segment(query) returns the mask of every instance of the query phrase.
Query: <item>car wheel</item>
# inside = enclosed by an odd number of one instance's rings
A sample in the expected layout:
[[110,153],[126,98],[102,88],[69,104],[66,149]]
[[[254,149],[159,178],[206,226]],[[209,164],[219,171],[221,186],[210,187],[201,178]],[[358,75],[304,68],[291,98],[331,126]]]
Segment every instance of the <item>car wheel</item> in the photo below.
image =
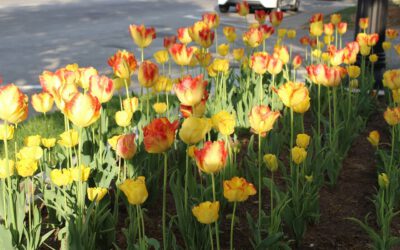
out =
[[227,13],[229,10],[229,5],[227,4],[223,5],[219,5],[219,11],[222,13]]
[[292,10],[296,12],[299,10],[300,2],[300,0],[297,0],[294,5],[293,4]]

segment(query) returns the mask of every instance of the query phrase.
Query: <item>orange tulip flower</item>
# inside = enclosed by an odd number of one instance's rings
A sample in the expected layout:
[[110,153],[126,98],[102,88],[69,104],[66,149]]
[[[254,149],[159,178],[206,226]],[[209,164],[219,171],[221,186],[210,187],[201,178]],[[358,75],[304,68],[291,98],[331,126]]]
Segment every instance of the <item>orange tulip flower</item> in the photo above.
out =
[[223,33],[228,41],[228,42],[233,43],[236,39],[236,30],[234,26],[225,26],[223,29]]
[[226,165],[227,155],[228,154],[226,150],[225,143],[224,141],[216,141],[214,142],[208,141],[204,143],[203,148],[194,150],[195,160],[196,158],[196,163],[199,169],[204,172],[210,174],[216,173],[223,169]]
[[220,19],[218,14],[214,12],[209,12],[211,13],[204,13],[202,16],[202,20],[208,25],[210,29],[215,29],[219,26],[220,20]]
[[185,44],[181,44],[177,43],[170,47],[169,51],[175,63],[181,66],[185,66],[190,64],[194,52],[194,48],[192,47],[187,48]]
[[267,24],[262,24],[264,25],[260,25],[258,29],[262,32],[262,36],[263,40],[267,39],[273,34],[275,30],[274,27],[266,25]]
[[250,63],[250,67],[255,73],[263,75],[267,70],[267,68],[270,57],[267,52],[256,52],[251,56]]
[[267,14],[265,10],[255,10],[255,12],[254,16],[256,20],[257,20],[260,25],[265,23],[265,20],[267,16]]
[[199,76],[193,78],[190,76],[183,77],[182,79],[179,79],[178,83],[175,84],[173,88],[181,104],[188,106],[192,106],[197,104],[202,100],[206,86],[208,85],[207,81],[203,80],[203,75],[199,75]]
[[272,129],[277,119],[280,115],[281,114],[277,111],[271,111],[269,107],[265,105],[262,105],[258,106],[254,106],[251,111],[249,115],[249,121],[252,133],[259,134],[259,135],[264,136]]
[[129,52],[125,50],[118,50],[115,54],[108,59],[108,65],[112,68],[115,75],[120,78],[129,79],[132,74],[133,74],[137,67],[137,62],[135,57],[134,54]]
[[109,101],[113,96],[115,88],[114,83],[112,80],[105,76],[101,76],[95,75],[97,76],[92,76],[90,79],[89,93],[96,97],[99,101],[101,103],[105,103]]
[[283,19],[283,12],[281,11],[271,11],[271,12],[269,16],[271,24],[275,27],[278,27],[281,23]]
[[[187,27],[182,27],[177,29],[177,37],[180,42],[186,45],[193,41],[189,33],[189,28]],[[169,49],[173,44],[172,44],[167,48]]]
[[156,37],[156,33],[154,27],[146,28],[143,24],[141,25],[137,25],[131,24],[129,27],[130,33],[132,38],[138,47],[143,48],[147,48]]
[[116,154],[122,158],[126,160],[128,160],[132,159],[136,152],[137,148],[135,141],[135,136],[136,136],[133,132],[132,134],[128,134],[119,136],[117,141],[116,148]]
[[257,28],[250,28],[249,30],[243,33],[243,42],[248,46],[252,48],[256,48],[257,47],[262,43],[263,39],[263,33]]
[[163,117],[164,118],[159,118],[155,119],[149,124],[143,128],[144,138],[144,142],[145,150],[149,153],[162,153],[168,150],[172,145],[174,141],[175,137],[175,132],[179,125],[178,121],[172,122],[171,124],[167,118]]
[[327,23],[329,24],[324,24],[324,31],[325,35],[330,36],[332,36],[334,31],[334,24],[332,23]]
[[308,36],[304,36],[300,38],[299,41],[303,46],[306,46],[310,44],[310,40]]
[[257,192],[253,184],[249,183],[246,179],[237,177],[234,177],[230,180],[225,180],[223,183],[224,197],[230,202],[242,202],[248,199],[248,197],[256,194]]
[[366,18],[360,18],[359,20],[359,24],[360,28],[364,30],[368,28],[369,24],[369,20],[367,16]]
[[386,29],[385,33],[387,38],[388,38],[389,41],[391,41],[397,38],[399,34],[397,30],[393,29]]
[[274,56],[271,56],[268,62],[267,68],[268,72],[272,75],[276,75],[280,73],[282,70],[284,64],[283,63],[280,59]]
[[67,104],[66,102],[65,111],[66,115],[73,124],[81,128],[90,126],[92,124],[97,121],[100,116],[101,105],[97,98],[90,94],[84,94],[77,92],[73,97]]
[[243,0],[242,2],[236,4],[236,9],[237,13],[241,16],[245,16],[249,14],[250,9],[248,4],[247,1]]
[[155,83],[158,77],[159,74],[158,65],[148,60],[146,60],[139,66],[138,75],[138,79],[141,86],[148,88],[152,87]]
[[64,84],[59,76],[59,75],[49,71],[43,71],[43,73],[39,76],[39,80],[42,87],[43,91],[49,93],[53,96],[54,96],[56,91]]
[[300,55],[296,55],[293,59],[292,62],[293,68],[296,69],[297,69],[301,66],[302,62],[302,57]]
[[0,87],[0,119],[9,122],[7,123],[12,123],[17,124],[23,121],[27,118],[28,114],[28,97],[20,91],[18,87],[13,84],[10,84]]
[[339,23],[337,29],[338,27],[338,33],[341,35],[345,34],[347,31],[347,23],[345,22],[341,22]]
[[163,44],[164,48],[168,50],[172,45],[176,43],[177,39],[177,37],[175,36],[166,36],[168,37],[164,37],[163,42]]

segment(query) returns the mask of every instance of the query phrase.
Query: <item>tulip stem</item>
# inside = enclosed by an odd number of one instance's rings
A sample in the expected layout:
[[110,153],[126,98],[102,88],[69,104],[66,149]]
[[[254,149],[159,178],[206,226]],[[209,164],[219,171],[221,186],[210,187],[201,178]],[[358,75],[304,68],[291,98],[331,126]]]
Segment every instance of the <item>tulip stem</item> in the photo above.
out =
[[[337,87],[333,87],[333,122],[334,132],[335,132],[336,132],[337,126],[337,106],[336,108],[337,104]],[[336,133],[333,133],[335,134],[336,134]]]
[[273,201],[273,188],[274,178],[274,174],[271,170],[271,176],[270,193],[270,226],[272,229],[273,225],[273,210],[274,206]]
[[261,73],[259,76],[260,81],[259,79],[260,91],[260,98],[259,102],[261,106],[262,105],[263,99],[263,85],[262,87],[263,80],[263,76]]
[[391,155],[389,169],[392,169],[394,155],[395,141],[395,126],[392,126],[392,140],[391,151]]
[[[220,250],[219,236],[219,232],[218,221],[215,221],[216,233],[216,239],[217,245],[217,249]],[[211,173],[212,181],[213,200],[215,203],[216,199],[215,184],[215,182],[214,173]]]
[[186,160],[185,177],[185,182],[184,199],[184,207],[185,211],[187,211],[188,197],[188,180],[189,164],[189,156],[188,152],[189,148],[189,144],[187,147],[186,154]]
[[234,231],[235,215],[236,210],[237,202],[234,202],[233,209],[232,217],[231,220],[230,237],[230,250],[233,250],[233,245]]
[[164,168],[163,187],[163,193],[162,212],[162,225],[163,243],[163,249],[165,250],[167,249],[166,234],[166,197],[167,179],[167,173],[168,159],[168,155],[165,151],[164,154]]
[[261,196],[262,190],[262,186],[261,169],[262,165],[261,160],[261,137],[262,139],[261,134],[258,134],[258,176],[258,237],[260,241],[261,239],[261,220],[262,202],[262,194]]
[[318,84],[318,105],[317,122],[317,130],[318,138],[319,142],[321,140],[320,135],[321,131],[320,133],[321,126],[320,128],[321,118],[321,84]]
[[211,224],[207,225],[209,226],[209,233],[211,246],[211,250],[214,250],[214,246],[213,237]]
[[13,205],[14,203],[12,199],[12,194],[11,187],[12,189],[11,175],[9,165],[8,147],[7,136],[8,121],[6,120],[4,120],[4,124],[5,132],[3,140],[4,142],[4,147],[6,163],[7,182],[8,190],[8,205],[10,209],[10,210],[7,211],[11,211],[11,224],[15,223],[14,209]]
[[332,110],[331,105],[331,91],[329,87],[328,88],[328,105],[329,121],[329,141],[331,146],[332,144],[332,119],[331,108]]

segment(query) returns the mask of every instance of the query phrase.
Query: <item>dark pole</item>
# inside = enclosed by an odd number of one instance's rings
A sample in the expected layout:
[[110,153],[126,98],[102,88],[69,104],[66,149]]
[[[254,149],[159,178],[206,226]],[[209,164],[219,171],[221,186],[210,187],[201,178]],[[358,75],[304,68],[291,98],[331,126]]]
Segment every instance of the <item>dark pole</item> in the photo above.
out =
[[378,55],[378,60],[375,64],[375,79],[377,84],[381,87],[381,82],[383,71],[386,67],[385,62],[385,54],[382,47],[382,43],[385,39],[385,34],[386,26],[388,11],[388,0],[358,0],[357,9],[355,28],[355,37],[360,32],[359,23],[359,19],[367,17],[369,18],[369,26],[367,30],[368,33],[375,33],[379,34],[379,40],[377,44],[373,48],[373,52]]

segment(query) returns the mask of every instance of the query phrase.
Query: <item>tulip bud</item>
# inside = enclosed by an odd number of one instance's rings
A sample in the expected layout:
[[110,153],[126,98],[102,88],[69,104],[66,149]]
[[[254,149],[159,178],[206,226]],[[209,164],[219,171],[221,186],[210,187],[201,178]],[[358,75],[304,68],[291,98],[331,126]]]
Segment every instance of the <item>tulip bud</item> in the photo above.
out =
[[164,102],[157,102],[159,103],[154,103],[153,106],[153,110],[158,114],[162,114],[166,112],[168,107],[167,108],[167,104]]
[[292,160],[295,164],[299,165],[306,159],[307,155],[307,151],[303,148],[296,146],[291,149],[291,156]]
[[14,126],[12,125],[5,126],[4,124],[0,124],[0,139],[1,141],[6,140],[12,140],[14,136]]
[[360,18],[359,21],[359,25],[361,29],[365,30],[367,29],[369,25],[369,21],[368,17],[366,18]]
[[90,201],[96,201],[94,202],[99,203],[104,197],[107,193],[107,188],[97,187],[93,188],[87,188],[87,196]]
[[388,188],[390,181],[389,183],[389,179],[386,173],[382,173],[378,175],[378,183],[380,187],[380,188],[384,188],[384,189]]
[[296,141],[296,145],[299,147],[306,149],[308,146],[310,142],[310,136],[306,134],[297,134]]
[[372,146],[377,147],[379,146],[380,136],[379,132],[376,130],[374,130],[370,132],[368,138],[366,139],[370,142]]
[[229,46],[230,48],[229,44],[220,44],[217,49],[219,55],[224,56],[226,56],[229,52]]
[[40,146],[41,144],[41,136],[39,135],[34,135],[32,136],[28,136],[24,138],[24,145],[27,147]]
[[138,75],[138,79],[141,86],[148,88],[152,87],[155,83],[158,77],[158,66],[152,62],[147,60],[146,60],[139,66]]
[[131,121],[133,114],[133,113],[124,110],[122,111],[117,111],[115,114],[115,120],[118,126],[122,127],[126,127],[130,125],[131,125]]
[[168,51],[166,50],[160,50],[156,52],[153,55],[153,56],[157,63],[162,64],[166,64],[164,63],[168,62],[169,58]]
[[146,187],[145,178],[144,176],[140,176],[135,179],[126,179],[123,183],[119,185],[119,189],[121,189],[127,198],[129,203],[132,205],[140,205],[144,203],[147,199],[148,197],[148,192]]
[[122,135],[118,138],[116,146],[116,154],[122,158],[126,160],[128,160],[132,159],[136,152],[137,148],[135,141],[135,136],[136,136],[133,132],[132,134]]
[[[13,175],[14,175],[14,166],[15,164],[13,160],[1,159],[0,160],[0,179],[4,179],[9,177]],[[8,160],[8,164],[7,162]]]
[[263,159],[266,164],[268,169],[272,172],[276,172],[278,169],[278,161],[276,155],[272,154],[265,154],[263,157]]

